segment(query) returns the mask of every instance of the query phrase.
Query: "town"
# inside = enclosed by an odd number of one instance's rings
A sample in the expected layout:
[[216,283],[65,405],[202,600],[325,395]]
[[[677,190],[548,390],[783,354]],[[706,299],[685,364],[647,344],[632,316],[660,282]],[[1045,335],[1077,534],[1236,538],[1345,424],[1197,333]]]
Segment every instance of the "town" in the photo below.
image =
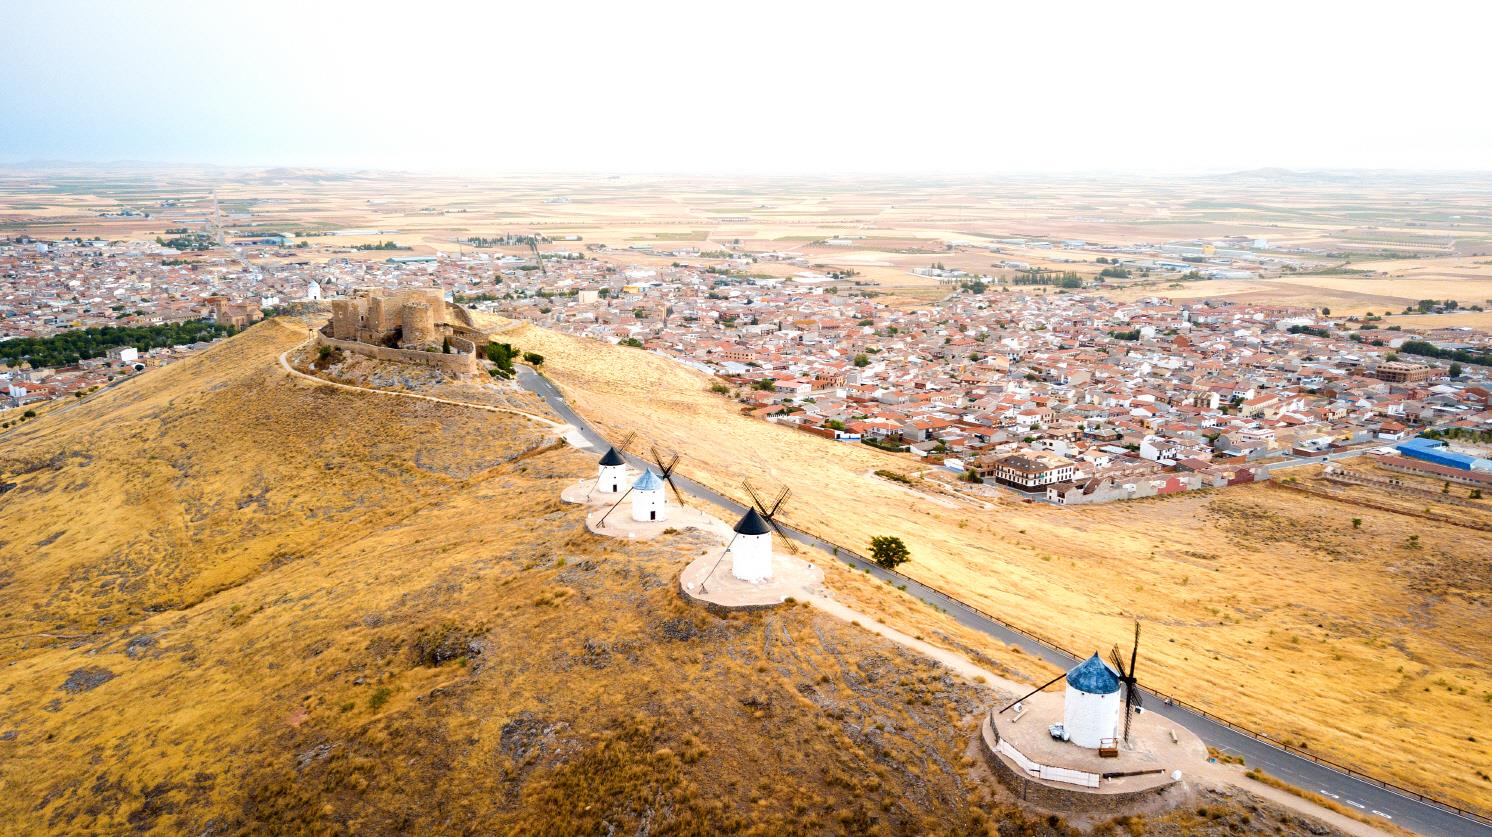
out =
[[[981,275],[934,265],[918,272],[938,275],[942,296],[919,305],[899,304],[848,271],[821,271],[790,252],[616,250],[595,244],[578,251],[540,237],[511,235],[428,256],[301,258],[278,233],[186,255],[168,242],[14,239],[0,243],[0,339],[41,338],[79,328],[114,330],[205,320],[229,334],[273,313],[352,296],[360,289],[437,288],[472,308],[660,354],[717,377],[712,390],[758,418],[821,436],[902,453],[955,490],[974,494],[1013,490],[1024,498],[1066,505],[1130,499],[1265,480],[1274,469],[1370,452],[1424,458],[1420,447],[1393,448],[1425,431],[1458,430],[1464,451],[1436,444],[1439,465],[1484,473],[1491,417],[1488,374],[1492,335],[1466,326],[1405,330],[1373,314],[1333,317],[1328,310],[1293,305],[1170,300],[1159,294],[1118,302],[1105,295],[1104,278],[1160,270],[1188,276],[1251,256],[1206,242],[1166,245],[1151,254],[1182,253],[1174,263],[1133,251],[1095,257],[1081,240],[1049,243],[1098,268],[1097,274],[1055,273],[1008,261]],[[10,410],[90,390],[206,346],[197,341],[179,345],[123,346],[49,366],[12,358],[2,377]],[[804,268],[782,277],[755,270],[768,261]]]

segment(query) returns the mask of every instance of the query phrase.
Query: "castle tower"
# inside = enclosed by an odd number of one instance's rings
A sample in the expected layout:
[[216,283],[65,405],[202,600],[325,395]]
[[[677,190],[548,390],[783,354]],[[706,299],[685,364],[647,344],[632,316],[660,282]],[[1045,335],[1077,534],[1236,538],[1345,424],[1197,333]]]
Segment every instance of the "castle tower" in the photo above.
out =
[[599,460],[599,470],[596,490],[603,493],[618,493],[622,491],[622,485],[625,479],[626,463],[617,450],[613,447]]
[[369,294],[367,299],[366,318],[366,328],[368,333],[364,342],[381,343],[391,330],[393,326],[392,319],[387,300],[380,290]]
[[402,309],[401,337],[399,343],[400,348],[418,349],[439,344],[434,325],[434,313],[428,303],[420,302],[406,302]]
[[1098,749],[1103,739],[1116,739],[1120,712],[1120,680],[1113,670],[1096,654],[1067,673],[1064,700],[1064,729],[1067,739],[1078,746],[1090,749]]
[[332,313],[332,336],[336,339],[353,341],[358,339],[358,334],[361,324],[358,300],[341,299],[331,301]]
[[735,534],[729,548],[732,559],[732,573],[736,578],[753,583],[769,580],[773,576],[772,565],[771,528],[754,508],[750,508],[734,527]]
[[650,469],[646,469],[632,487],[632,517],[634,521],[645,522],[667,520],[663,481]]

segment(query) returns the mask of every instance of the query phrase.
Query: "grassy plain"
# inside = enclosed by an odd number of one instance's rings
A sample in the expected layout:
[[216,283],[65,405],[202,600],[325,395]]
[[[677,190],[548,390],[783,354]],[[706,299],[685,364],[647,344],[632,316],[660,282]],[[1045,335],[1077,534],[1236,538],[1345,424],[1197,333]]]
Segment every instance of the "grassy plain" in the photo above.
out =
[[578,409],[608,431],[630,431],[685,454],[682,471],[739,498],[743,476],[762,486],[791,485],[796,494],[784,517],[797,525],[862,552],[872,534],[899,534],[913,549],[907,573],[1081,654],[1123,642],[1131,616],[1146,622],[1140,667],[1143,682],[1277,738],[1427,792],[1484,809],[1492,808],[1492,782],[1475,771],[1492,759],[1492,740],[1472,734],[1492,710],[1492,638],[1485,629],[1492,600],[1492,534],[1265,485],[1088,508],[1062,509],[1003,500],[992,510],[930,494],[923,499],[871,474],[878,468],[912,469],[911,462],[866,447],[832,442],[741,416],[730,401],[707,391],[708,378],[666,358],[530,327],[492,322],[509,340],[546,355],[546,371]]
[[[619,250],[599,256],[621,267],[654,261],[624,248],[639,242],[712,251],[728,247],[793,254],[820,268],[855,268],[860,279],[902,290],[936,285],[909,272],[936,262],[984,273],[1005,259],[1093,276],[1099,249],[1042,248],[1019,242],[1033,238],[1077,239],[1096,245],[1126,245],[1229,236],[1268,239],[1272,248],[1306,248],[1316,255],[1283,252],[1313,269],[1349,265],[1367,276],[1284,275],[1256,282],[1154,283],[1132,293],[1326,306],[1344,313],[1381,312],[1432,297],[1482,305],[1492,294],[1492,225],[1483,211],[1492,189],[1485,179],[1469,176],[1298,177],[1281,171],[1179,179],[885,178],[682,178],[595,175],[468,177],[295,169],[243,170],[140,167],[113,172],[93,168],[0,171],[0,230],[25,232],[45,238],[75,235],[147,240],[175,226],[201,227],[215,192],[229,232],[245,235],[277,230],[321,232],[296,259],[384,258],[387,253],[350,250],[354,245],[393,240],[417,253],[458,251],[464,238],[517,232],[582,238],[554,246],[575,249],[598,242]],[[755,269],[781,275],[802,267],[762,261]],[[99,218],[122,207],[150,213],[150,217]],[[817,242],[833,237],[857,239],[849,247],[828,247]]]

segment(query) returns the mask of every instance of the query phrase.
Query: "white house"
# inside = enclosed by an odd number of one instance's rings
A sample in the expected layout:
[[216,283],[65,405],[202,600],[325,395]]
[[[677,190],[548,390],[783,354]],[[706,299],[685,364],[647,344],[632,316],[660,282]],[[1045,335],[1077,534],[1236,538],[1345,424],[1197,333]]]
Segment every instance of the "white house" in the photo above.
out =
[[613,447],[599,460],[599,470],[596,490],[605,493],[620,493],[626,477],[626,463],[617,450]]
[[735,533],[729,548],[732,559],[732,573],[736,578],[753,583],[769,580],[773,576],[772,565],[771,528],[754,508],[750,508],[733,528]]
[[666,513],[663,481],[650,469],[645,469],[641,477],[632,485],[632,520],[641,522],[666,520]]

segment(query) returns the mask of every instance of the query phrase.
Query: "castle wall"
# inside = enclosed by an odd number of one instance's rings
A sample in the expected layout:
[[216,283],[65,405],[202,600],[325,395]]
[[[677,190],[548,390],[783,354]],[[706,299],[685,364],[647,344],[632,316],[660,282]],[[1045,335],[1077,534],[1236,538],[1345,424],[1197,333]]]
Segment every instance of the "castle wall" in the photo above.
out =
[[441,370],[453,374],[476,374],[482,370],[475,353],[447,353],[390,348],[361,342],[336,339],[316,331],[315,338],[317,345],[326,345],[346,351],[381,360],[420,365]]

